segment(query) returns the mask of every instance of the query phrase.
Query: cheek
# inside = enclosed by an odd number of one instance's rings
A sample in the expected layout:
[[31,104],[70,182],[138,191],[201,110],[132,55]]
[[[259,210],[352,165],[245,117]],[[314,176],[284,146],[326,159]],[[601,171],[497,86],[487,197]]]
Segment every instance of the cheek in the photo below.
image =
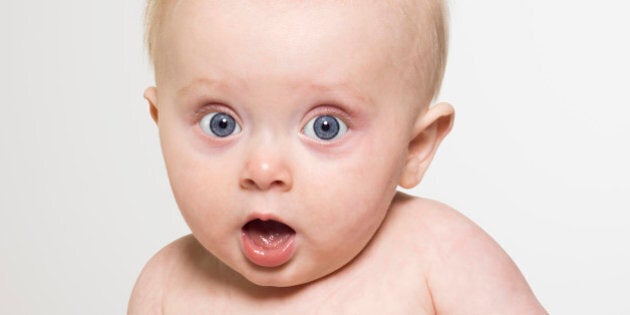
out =
[[379,145],[383,140],[378,140],[356,144],[356,149],[350,154],[332,159],[313,159],[306,175],[309,185],[300,196],[308,196],[308,204],[318,205],[308,214],[315,223],[330,235],[342,233],[362,239],[370,237],[372,232],[379,226],[395,193],[399,171],[401,164],[401,154],[388,154],[388,152],[400,152],[400,148],[394,148],[395,144]]
[[379,139],[375,137],[366,137],[356,148],[351,154],[342,158],[337,161],[335,181],[343,182],[344,188],[354,190],[354,194],[368,200],[374,197],[382,195],[385,191],[389,191],[395,189],[404,159],[404,146],[394,141],[387,141],[390,139]]
[[228,218],[224,214],[232,207],[226,186],[235,185],[233,181],[233,170],[229,159],[223,159],[219,160],[217,156],[202,154],[194,146],[186,142],[185,133],[180,133],[181,137],[174,133],[162,135],[162,149],[170,183],[175,199],[184,218],[193,231],[202,230],[207,226],[204,222],[215,222],[223,218]]

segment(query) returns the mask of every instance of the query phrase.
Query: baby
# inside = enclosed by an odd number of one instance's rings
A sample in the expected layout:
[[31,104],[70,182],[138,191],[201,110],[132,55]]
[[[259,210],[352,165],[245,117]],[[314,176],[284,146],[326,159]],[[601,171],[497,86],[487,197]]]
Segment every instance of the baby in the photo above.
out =
[[393,1],[293,0],[262,1],[246,0],[150,0],[147,8],[149,53],[155,69],[156,86],[145,90],[151,115],[158,127],[166,168],[177,204],[192,233],[163,248],[146,265],[135,285],[129,305],[129,314],[519,314],[546,314],[516,266],[501,248],[475,224],[444,204],[399,193],[397,187],[412,188],[420,182],[438,147],[451,128],[454,108],[444,102],[429,107],[439,89],[446,59],[446,28],[443,3],[438,0],[397,0]]

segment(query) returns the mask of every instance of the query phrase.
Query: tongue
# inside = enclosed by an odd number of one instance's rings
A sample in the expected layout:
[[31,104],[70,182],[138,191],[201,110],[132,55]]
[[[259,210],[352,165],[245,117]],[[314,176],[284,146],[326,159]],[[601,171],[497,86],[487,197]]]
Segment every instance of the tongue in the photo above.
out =
[[295,231],[285,224],[271,220],[270,221],[254,220],[245,225],[244,230],[255,245],[265,249],[277,249],[283,246],[290,237],[295,234]]

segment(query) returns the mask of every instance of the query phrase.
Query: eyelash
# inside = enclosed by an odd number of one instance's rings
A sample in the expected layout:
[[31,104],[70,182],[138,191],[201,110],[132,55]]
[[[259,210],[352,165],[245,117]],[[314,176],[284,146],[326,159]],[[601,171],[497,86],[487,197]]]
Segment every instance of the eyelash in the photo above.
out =
[[305,118],[301,125],[300,130],[302,130],[310,120],[318,116],[327,115],[333,116],[343,121],[347,126],[348,130],[351,130],[353,127],[352,120],[349,114],[345,111],[340,109],[335,106],[329,105],[322,105],[312,109],[309,113]]
[[242,125],[242,121],[239,115],[229,107],[224,105],[214,104],[207,104],[202,106],[198,109],[192,114],[192,124],[198,124],[204,116],[210,113],[215,112],[222,112],[228,114],[234,118],[237,122]]

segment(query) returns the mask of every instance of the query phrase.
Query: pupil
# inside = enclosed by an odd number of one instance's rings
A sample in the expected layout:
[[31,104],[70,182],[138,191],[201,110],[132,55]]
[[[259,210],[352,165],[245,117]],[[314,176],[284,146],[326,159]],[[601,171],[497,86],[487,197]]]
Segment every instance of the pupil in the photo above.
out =
[[324,121],[322,126],[322,130],[324,131],[328,131],[330,130],[330,126],[328,121]]
[[228,127],[228,122],[226,118],[224,118],[220,121],[219,126],[220,128],[224,129]]

